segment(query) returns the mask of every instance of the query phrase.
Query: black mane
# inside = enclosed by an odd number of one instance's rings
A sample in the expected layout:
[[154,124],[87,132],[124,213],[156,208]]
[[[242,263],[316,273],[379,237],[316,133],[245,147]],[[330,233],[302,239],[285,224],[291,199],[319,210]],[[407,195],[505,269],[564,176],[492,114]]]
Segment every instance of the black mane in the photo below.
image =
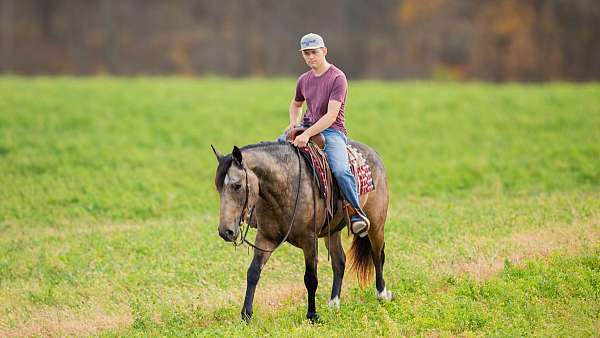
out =
[[[224,184],[224,180],[227,173],[232,163],[234,163],[232,155],[229,154],[222,157],[219,162],[216,172],[215,179],[215,185],[218,192],[221,192]],[[282,147],[288,148],[292,146],[286,142],[285,143],[279,142],[259,142],[259,143],[247,145],[239,149],[242,150],[240,151],[255,149],[259,148],[271,153],[281,152]]]

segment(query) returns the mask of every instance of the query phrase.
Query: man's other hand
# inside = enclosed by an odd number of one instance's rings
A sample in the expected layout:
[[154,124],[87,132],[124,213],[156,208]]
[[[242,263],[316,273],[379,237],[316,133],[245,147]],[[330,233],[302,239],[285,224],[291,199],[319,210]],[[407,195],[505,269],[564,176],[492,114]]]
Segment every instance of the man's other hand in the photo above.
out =
[[286,132],[286,134],[292,129],[296,127],[296,124],[294,123],[290,123],[286,128],[284,131],[285,134]]

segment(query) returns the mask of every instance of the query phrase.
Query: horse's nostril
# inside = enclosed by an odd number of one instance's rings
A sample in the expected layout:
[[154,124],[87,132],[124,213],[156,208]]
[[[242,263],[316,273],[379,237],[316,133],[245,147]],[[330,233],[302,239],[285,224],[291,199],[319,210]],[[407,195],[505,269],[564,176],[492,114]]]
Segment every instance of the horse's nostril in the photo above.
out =
[[224,229],[220,229],[219,231],[219,235],[226,241],[230,242],[234,240],[235,239],[234,234],[236,233],[232,230],[228,229],[222,230]]
[[230,229],[222,229],[219,231],[219,235],[226,241],[230,242],[235,240],[235,231]]

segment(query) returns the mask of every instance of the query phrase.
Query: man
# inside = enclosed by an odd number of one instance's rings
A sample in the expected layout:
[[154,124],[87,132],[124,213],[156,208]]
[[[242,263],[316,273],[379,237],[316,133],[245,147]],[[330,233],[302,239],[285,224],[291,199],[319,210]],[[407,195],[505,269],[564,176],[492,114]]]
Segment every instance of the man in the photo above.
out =
[[277,139],[281,141],[285,141],[285,133],[297,126],[299,116],[305,100],[308,108],[304,117],[309,119],[311,126],[293,140],[293,144],[299,147],[304,147],[312,136],[322,133],[326,140],[325,151],[333,175],[336,179],[344,197],[360,215],[354,215],[351,220],[352,232],[365,237],[369,222],[360,206],[355,179],[350,170],[346,147],[347,143],[347,132],[345,125],[344,105],[346,100],[347,88],[347,82],[345,74],[338,68],[326,60],[327,49],[321,36],[311,33],[302,37],[300,43],[300,50],[304,59],[310,70],[304,73],[298,78],[295,95],[289,107],[290,122],[283,135]]

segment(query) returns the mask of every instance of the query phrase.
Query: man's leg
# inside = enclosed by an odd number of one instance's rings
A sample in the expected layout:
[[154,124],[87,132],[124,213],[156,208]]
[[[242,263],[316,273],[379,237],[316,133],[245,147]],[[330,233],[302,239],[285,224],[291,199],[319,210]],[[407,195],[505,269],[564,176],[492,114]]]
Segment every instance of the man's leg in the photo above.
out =
[[[347,150],[346,146],[347,142],[345,135],[335,130],[327,129],[322,132],[326,140],[325,151],[327,155],[329,164],[333,175],[336,179],[344,197],[352,206],[356,210],[366,216],[360,205],[355,179],[351,172],[348,160]],[[354,233],[366,235],[366,229],[368,226],[368,220],[357,217],[353,217],[350,225]]]
[[284,133],[277,137],[276,140],[276,141],[280,143],[285,143],[286,141],[286,137],[287,135],[284,131]]

